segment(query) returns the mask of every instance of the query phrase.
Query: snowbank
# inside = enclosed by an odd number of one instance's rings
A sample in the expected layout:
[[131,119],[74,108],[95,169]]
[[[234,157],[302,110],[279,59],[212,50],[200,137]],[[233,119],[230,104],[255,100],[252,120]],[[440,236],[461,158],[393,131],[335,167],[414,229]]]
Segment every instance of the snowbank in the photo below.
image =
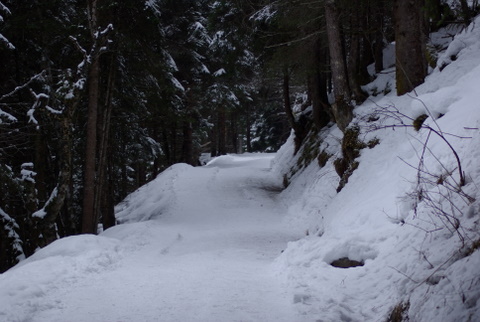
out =
[[99,236],[86,235],[63,238],[56,241],[15,266],[6,272],[0,275],[0,297],[1,301],[0,310],[0,321],[33,321],[39,312],[50,310],[61,310],[63,306],[61,302],[52,302],[47,295],[58,290],[67,291],[85,277],[111,270],[121,258],[121,254],[118,240]]
[[[354,121],[361,129],[360,139],[366,142],[376,137],[381,143],[371,149],[362,149],[359,164],[340,193],[335,192],[339,181],[332,161],[342,156],[339,143],[342,135],[335,126],[317,136],[321,142],[317,151],[327,151],[330,157],[322,168],[316,158],[305,168],[298,167],[304,150],[293,156],[293,143],[291,139],[282,148],[274,162],[274,170],[290,178],[289,187],[280,195],[289,208],[288,221],[307,235],[304,239],[291,243],[276,262],[275,269],[295,295],[297,308],[302,314],[318,321],[385,321],[394,307],[403,304],[412,321],[480,321],[480,252],[471,246],[480,240],[480,206],[479,202],[480,170],[479,164],[480,144],[480,91],[478,87],[480,80],[480,18],[458,36],[439,59],[438,66],[415,92],[397,98],[394,93],[379,96],[356,108]],[[331,262],[343,258],[358,261],[365,265],[345,269],[331,266]],[[458,194],[459,176],[457,159],[448,144],[458,153],[466,178],[466,184]],[[422,114],[429,116],[418,133],[412,126],[412,121]],[[386,84],[385,78],[376,84]]]

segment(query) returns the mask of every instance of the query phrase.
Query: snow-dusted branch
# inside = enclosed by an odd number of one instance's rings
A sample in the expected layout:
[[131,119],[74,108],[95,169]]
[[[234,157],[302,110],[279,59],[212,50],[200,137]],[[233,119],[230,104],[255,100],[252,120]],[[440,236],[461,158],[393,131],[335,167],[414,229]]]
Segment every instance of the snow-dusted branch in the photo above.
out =
[[20,91],[29,87],[33,82],[37,80],[41,80],[46,74],[46,70],[43,70],[43,71],[33,76],[25,83],[21,85],[16,87],[15,89],[8,93],[1,96],[0,97],[0,102],[8,98],[10,98],[14,95],[18,93]]

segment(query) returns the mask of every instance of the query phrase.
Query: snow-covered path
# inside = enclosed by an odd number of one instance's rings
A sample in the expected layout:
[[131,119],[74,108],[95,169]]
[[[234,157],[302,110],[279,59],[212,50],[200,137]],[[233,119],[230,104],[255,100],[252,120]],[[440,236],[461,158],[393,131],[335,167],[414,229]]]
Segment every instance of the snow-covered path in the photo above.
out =
[[[195,168],[185,165],[176,165],[128,199],[117,215],[126,223],[104,232],[100,237],[80,236],[57,242],[25,261],[23,265],[0,276],[0,285],[4,286],[10,275],[14,279],[24,275],[32,286],[22,290],[10,290],[13,294],[6,303],[17,310],[0,308],[0,321],[4,317],[12,321],[302,321],[295,314],[292,295],[283,290],[273,271],[271,263],[286,246],[288,241],[298,239],[281,222],[286,210],[274,199],[279,183],[268,170],[272,155],[223,156],[204,168]],[[148,214],[150,220],[138,222]],[[6,293],[0,289],[0,300]],[[54,276],[45,279],[45,274]],[[77,253],[71,254],[72,247]]]

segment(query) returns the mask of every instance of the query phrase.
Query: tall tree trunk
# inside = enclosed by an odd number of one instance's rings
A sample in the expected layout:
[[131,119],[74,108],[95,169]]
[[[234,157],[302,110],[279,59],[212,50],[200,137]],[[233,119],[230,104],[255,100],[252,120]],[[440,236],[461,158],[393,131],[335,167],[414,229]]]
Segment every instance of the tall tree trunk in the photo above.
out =
[[359,80],[360,76],[360,50],[361,30],[363,29],[360,24],[359,13],[360,15],[361,6],[362,5],[355,1],[355,5],[352,6],[351,19],[351,24],[350,47],[348,58],[347,70],[348,76],[349,86],[353,94],[353,98],[357,104],[361,104],[367,98],[360,86]]
[[[97,230],[95,219],[95,190],[96,168],[97,140],[97,123],[98,111],[100,72],[100,65],[99,56],[95,50],[91,50],[90,56],[91,61],[88,67],[87,79],[88,85],[88,106],[87,115],[86,138],[84,185],[83,207],[82,226],[82,233],[90,233],[95,234]],[[98,30],[97,0],[87,0],[87,11],[90,34],[91,32],[92,47],[97,46],[98,37],[96,34]]]
[[187,116],[183,122],[183,138],[182,153],[183,159],[182,161],[188,164],[192,165],[196,165],[193,160],[193,130],[192,123],[189,118],[191,117]]
[[330,107],[327,94],[327,82],[325,73],[322,73],[322,69],[327,65],[326,56],[323,52],[320,40],[316,40],[313,46],[312,51],[313,64],[308,78],[310,97],[312,102],[313,116],[313,122],[317,129],[320,129],[326,126],[330,121],[329,109]]
[[212,128],[210,132],[211,150],[211,156],[213,157],[218,156],[218,126],[216,123],[213,128]]
[[353,108],[350,103],[351,97],[351,93],[349,88],[345,62],[345,57],[342,45],[342,41],[338,11],[334,0],[327,0],[325,3],[325,15],[328,40],[330,56],[330,60],[335,101],[332,107],[336,122],[339,128],[344,131],[352,119],[353,117]]
[[293,129],[294,133],[294,144],[295,142],[294,155],[298,152],[304,139],[306,135],[306,129],[298,124],[296,120],[292,109],[290,97],[290,78],[288,68],[286,65],[283,70],[283,84],[282,88],[283,90],[283,94],[284,110],[287,116],[287,119],[291,128]]
[[48,156],[47,147],[47,142],[44,135],[41,130],[38,130],[35,135],[35,170],[36,174],[35,181],[39,202],[44,203],[47,197],[47,188],[46,184],[47,180],[47,154]]
[[462,13],[464,20],[464,22],[467,26],[471,21],[471,11],[469,6],[467,0],[460,0],[461,7]]
[[90,66],[88,76],[88,100],[87,123],[85,160],[84,189],[83,207],[82,228],[82,233],[88,233],[95,234],[97,231],[95,219],[95,211],[94,207],[95,199],[96,160],[97,146],[97,119],[98,113],[99,87],[100,69],[98,57],[94,57]]
[[252,109],[251,104],[247,103],[246,125],[246,146],[247,152],[252,152],[251,139],[251,125],[252,127],[251,115],[252,111],[250,110]]
[[[114,211],[114,199],[113,192],[111,188],[114,186],[113,178],[114,177],[110,175],[107,180],[107,184],[105,185],[104,196],[102,204],[102,223],[105,230],[115,225],[116,221]],[[113,165],[112,158],[108,158],[107,165],[109,170],[108,173],[110,174],[112,173]]]
[[232,152],[235,153],[240,153],[238,148],[238,144],[237,117],[237,112],[233,110],[230,114],[230,141],[232,145]]
[[217,122],[218,130],[218,152],[217,150],[218,155],[226,155],[227,152],[226,147],[226,108],[224,104],[220,104],[220,105],[217,110],[218,116],[218,124]]
[[61,116],[60,125],[61,144],[59,156],[60,160],[60,168],[56,186],[51,193],[49,198],[42,209],[33,214],[37,233],[37,237],[41,235],[42,237],[34,243],[35,247],[42,247],[47,245],[57,239],[55,223],[64,206],[64,204],[70,189],[70,183],[72,172],[72,151],[73,141],[72,124],[73,114],[76,107],[76,103],[74,103],[70,110],[65,111]]
[[395,29],[396,55],[396,79],[397,95],[402,95],[413,90],[417,86],[423,83],[427,73],[427,65],[425,51],[424,17],[422,9],[424,4],[424,0],[394,0],[394,7]]
[[[375,35],[374,46],[373,44],[374,49],[375,71],[376,73],[380,73],[384,69],[383,62],[384,37],[383,33],[384,11],[383,2],[378,3],[378,8],[374,9],[379,11],[375,13]],[[389,66],[384,66],[387,67]]]
[[[107,83],[103,113],[99,114],[100,118],[100,122],[98,122],[99,137],[98,158],[98,180],[95,189],[94,220],[95,223],[99,222],[100,215],[105,216],[104,210],[107,205],[104,202],[108,193],[108,185],[107,181],[108,175],[108,162],[107,153],[109,149],[110,126],[111,116],[113,108],[112,99],[115,79],[116,71],[116,60],[113,54],[110,61],[108,80]],[[113,209],[114,205],[108,205]]]

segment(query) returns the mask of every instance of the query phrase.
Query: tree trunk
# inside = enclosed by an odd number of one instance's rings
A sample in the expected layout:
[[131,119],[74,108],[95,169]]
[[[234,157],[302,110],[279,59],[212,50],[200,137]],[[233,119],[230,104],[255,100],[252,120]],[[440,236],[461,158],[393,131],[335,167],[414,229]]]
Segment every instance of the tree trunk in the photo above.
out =
[[423,6],[424,1],[420,0],[394,0],[394,7],[395,31],[396,53],[396,79],[397,95],[402,95],[413,90],[417,86],[423,83],[427,73],[427,64],[425,54],[425,43]]
[[99,113],[100,119],[98,130],[100,131],[99,138],[100,138],[98,152],[98,181],[95,187],[94,221],[97,224],[100,220],[100,216],[106,216],[105,207],[110,206],[113,210],[114,204],[109,205],[105,203],[105,200],[109,190],[107,181],[108,175],[108,160],[107,153],[109,149],[110,126],[111,116],[113,108],[112,100],[116,71],[116,61],[115,56],[112,55],[110,62],[108,79],[107,83],[103,113]]
[[232,149],[231,152],[236,153],[241,153],[239,152],[238,143],[238,133],[237,126],[238,128],[237,121],[237,113],[234,109],[230,114],[230,141],[232,145]]
[[87,11],[89,27],[92,43],[92,49],[90,52],[90,64],[88,67],[87,77],[88,87],[88,105],[87,114],[86,137],[86,143],[84,173],[84,188],[83,205],[82,228],[82,233],[87,233],[96,234],[97,230],[95,219],[95,191],[96,169],[97,139],[97,127],[100,75],[100,58],[95,47],[99,45],[97,32],[98,27],[97,0],[87,0]]
[[352,7],[351,18],[351,24],[350,47],[347,67],[349,86],[353,94],[353,98],[358,105],[364,102],[366,98],[366,96],[360,86],[359,80],[360,76],[360,48],[361,32],[362,28],[359,17],[360,11],[362,9],[358,3],[354,3],[356,4]]
[[[375,71],[376,73],[380,73],[384,68],[389,66],[383,66],[383,54],[384,44],[382,28],[383,22],[379,22],[378,28],[380,28],[375,31],[374,54],[375,65]],[[380,19],[384,19],[382,18],[377,18]]]
[[308,78],[310,97],[312,102],[313,116],[313,122],[317,129],[320,129],[326,126],[330,121],[329,109],[330,107],[327,94],[327,82],[325,73],[322,73],[322,69],[327,65],[326,57],[326,53],[322,53],[322,48],[320,40],[317,40],[313,46],[313,51],[312,55],[313,61],[312,68]]
[[305,137],[306,133],[305,134],[306,129],[298,125],[293,112],[291,104],[290,95],[290,78],[288,70],[288,67],[285,66],[283,72],[283,93],[284,109],[290,126],[294,132],[294,141],[295,145],[294,152],[294,156],[298,152]]
[[95,199],[96,159],[97,147],[97,122],[98,110],[99,88],[100,69],[98,57],[94,57],[88,72],[88,100],[87,123],[86,142],[85,163],[84,186],[83,211],[82,224],[82,233],[87,233],[96,234],[97,231],[95,219],[95,211],[94,207]]
[[467,0],[460,0],[461,7],[462,13],[464,20],[464,22],[467,26],[471,21],[471,11],[469,6]]
[[335,101],[332,107],[336,122],[340,130],[344,131],[352,119],[353,115],[352,107],[350,102],[351,98],[351,94],[348,82],[345,63],[345,57],[342,45],[342,41],[340,29],[340,25],[338,13],[334,0],[327,0],[325,3],[325,15],[328,40],[329,47],[333,86]]
[[246,148],[248,153],[252,152],[251,139],[251,128],[252,124],[251,121],[251,117],[252,109],[250,103],[247,103],[247,107],[246,124]]
[[[111,188],[114,186],[113,177],[110,175],[105,186],[102,205],[102,222],[104,230],[114,226],[116,222],[114,211],[114,199],[113,192]],[[112,158],[108,158],[108,169],[110,169],[109,173],[111,173],[113,166]]]
[[70,183],[72,171],[72,157],[73,135],[71,127],[72,123],[73,114],[76,107],[76,103],[74,103],[71,109],[62,114],[60,133],[62,139],[59,156],[60,160],[60,168],[56,186],[51,193],[49,198],[41,210],[33,214],[33,218],[35,222],[36,231],[37,231],[35,238],[41,235],[41,240],[33,241],[35,247],[42,247],[47,245],[57,239],[55,225],[55,223],[64,206],[64,204],[70,189]]
[[227,154],[226,147],[226,109],[224,104],[220,104],[218,108],[218,125],[217,123],[218,129],[218,155],[225,155]]
[[283,73],[283,85],[282,87],[283,91],[283,95],[284,109],[291,128],[295,130],[296,126],[295,118],[292,110],[290,96],[290,84],[289,86],[290,79],[288,69],[289,68],[285,67]]
[[192,122],[188,119],[191,117],[187,116],[183,122],[183,143],[182,148],[183,162],[184,162],[191,165],[196,165],[193,160],[194,159],[193,154],[193,131]]
[[218,124],[215,124],[213,128],[212,128],[210,132],[211,150],[211,156],[214,157],[218,156]]

